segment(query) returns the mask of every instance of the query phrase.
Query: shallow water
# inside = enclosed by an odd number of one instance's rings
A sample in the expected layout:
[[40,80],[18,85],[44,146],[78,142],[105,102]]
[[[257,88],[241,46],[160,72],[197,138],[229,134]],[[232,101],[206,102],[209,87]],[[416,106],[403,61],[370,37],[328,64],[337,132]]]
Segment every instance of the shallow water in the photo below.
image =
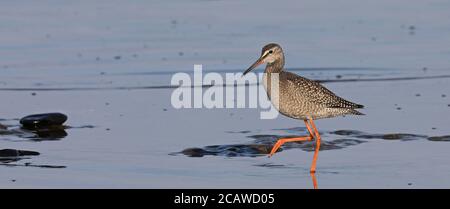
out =
[[[306,133],[302,122],[280,116],[274,120],[259,120],[259,109],[174,109],[170,103],[170,96],[174,88],[170,83],[171,74],[181,71],[192,73],[193,64],[204,64],[204,71],[227,72],[240,72],[257,57],[263,44],[274,41],[281,43],[286,52],[287,67],[298,74],[320,81],[340,96],[365,105],[364,116],[352,116],[316,121],[324,145],[319,155],[316,178],[319,188],[449,188],[450,130],[450,78],[449,43],[450,31],[449,4],[445,1],[380,1],[374,2],[347,1],[333,6],[321,0],[297,5],[295,1],[273,5],[269,2],[255,5],[256,1],[237,2],[229,1],[173,1],[169,3],[143,1],[106,3],[101,1],[81,1],[69,4],[47,1],[25,6],[15,2],[0,2],[0,15],[3,20],[0,35],[4,43],[0,49],[0,125],[0,150],[7,149],[27,151],[40,154],[0,157],[0,187],[5,188],[313,188],[309,170],[313,146],[310,142],[287,144],[270,159],[265,156],[279,136],[300,136]],[[44,112],[61,112],[70,117],[61,132],[34,133],[21,129],[19,119],[24,116]],[[279,15],[266,15],[268,8]],[[228,15],[227,9],[233,9],[234,15]]]

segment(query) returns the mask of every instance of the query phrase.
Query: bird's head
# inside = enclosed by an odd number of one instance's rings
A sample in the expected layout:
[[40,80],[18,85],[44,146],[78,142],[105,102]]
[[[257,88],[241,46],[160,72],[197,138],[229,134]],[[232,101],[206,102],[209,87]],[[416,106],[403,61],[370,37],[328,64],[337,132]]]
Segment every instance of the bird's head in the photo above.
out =
[[274,43],[272,43],[265,45],[262,49],[261,56],[242,74],[244,75],[248,73],[255,68],[260,65],[269,63],[270,64],[276,62],[276,61],[284,59],[284,55],[282,49],[278,44]]

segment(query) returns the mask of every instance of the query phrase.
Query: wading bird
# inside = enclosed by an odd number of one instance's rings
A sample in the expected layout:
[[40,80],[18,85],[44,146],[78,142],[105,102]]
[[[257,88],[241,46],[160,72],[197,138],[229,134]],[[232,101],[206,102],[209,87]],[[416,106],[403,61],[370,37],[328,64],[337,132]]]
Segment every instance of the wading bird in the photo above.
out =
[[[267,64],[264,72],[263,84],[268,96],[271,101],[281,114],[294,119],[303,120],[310,135],[301,137],[289,138],[283,138],[278,140],[273,147],[269,155],[270,158],[285,142],[304,141],[309,141],[316,140],[315,152],[310,170],[312,174],[316,172],[316,163],[320,146],[321,137],[314,123],[314,120],[345,115],[365,115],[354,109],[363,108],[363,105],[357,104],[346,100],[338,96],[320,84],[316,82],[292,73],[284,71],[285,60],[283,50],[278,44],[270,43],[263,47],[260,58],[245,71],[243,75],[248,73],[259,65],[263,64]],[[273,76],[277,76],[278,82],[277,101],[274,101],[271,89],[275,87],[271,82]]]

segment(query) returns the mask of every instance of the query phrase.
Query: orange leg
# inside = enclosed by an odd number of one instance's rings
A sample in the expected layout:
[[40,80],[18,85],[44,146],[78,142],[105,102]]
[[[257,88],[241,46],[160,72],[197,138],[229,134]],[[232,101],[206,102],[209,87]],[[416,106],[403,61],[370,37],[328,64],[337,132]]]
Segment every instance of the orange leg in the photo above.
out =
[[306,127],[307,128],[309,133],[312,139],[313,137],[314,139],[314,134],[312,130],[311,129],[310,124],[309,126],[308,120],[304,120]]
[[315,173],[316,169],[316,163],[318,156],[318,155],[320,148],[320,142],[321,138],[319,132],[318,132],[313,120],[311,118],[310,120],[311,124],[314,130],[316,141],[315,153],[314,154],[313,160],[310,171],[311,173]]
[[312,178],[313,185],[314,189],[318,189],[316,175],[315,177],[315,173],[310,173]]
[[280,139],[276,142],[271,151],[269,155],[270,158],[281,146],[282,145],[287,142],[301,141],[305,141],[312,140],[311,136],[304,136],[304,137],[286,138]]
[[304,120],[305,123],[308,130],[310,134],[309,136],[298,137],[292,138],[283,138],[278,140],[273,147],[269,155],[270,158],[283,144],[287,142],[302,141],[308,141],[312,140],[314,136],[312,131],[311,130],[307,121],[308,120]]

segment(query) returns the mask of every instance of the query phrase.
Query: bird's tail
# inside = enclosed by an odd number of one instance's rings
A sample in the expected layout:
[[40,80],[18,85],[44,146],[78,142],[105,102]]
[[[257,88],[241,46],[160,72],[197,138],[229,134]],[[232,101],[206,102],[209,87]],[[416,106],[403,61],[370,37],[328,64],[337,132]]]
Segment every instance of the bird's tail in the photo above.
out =
[[365,115],[365,114],[353,109],[349,109],[348,112],[348,114],[357,115]]

